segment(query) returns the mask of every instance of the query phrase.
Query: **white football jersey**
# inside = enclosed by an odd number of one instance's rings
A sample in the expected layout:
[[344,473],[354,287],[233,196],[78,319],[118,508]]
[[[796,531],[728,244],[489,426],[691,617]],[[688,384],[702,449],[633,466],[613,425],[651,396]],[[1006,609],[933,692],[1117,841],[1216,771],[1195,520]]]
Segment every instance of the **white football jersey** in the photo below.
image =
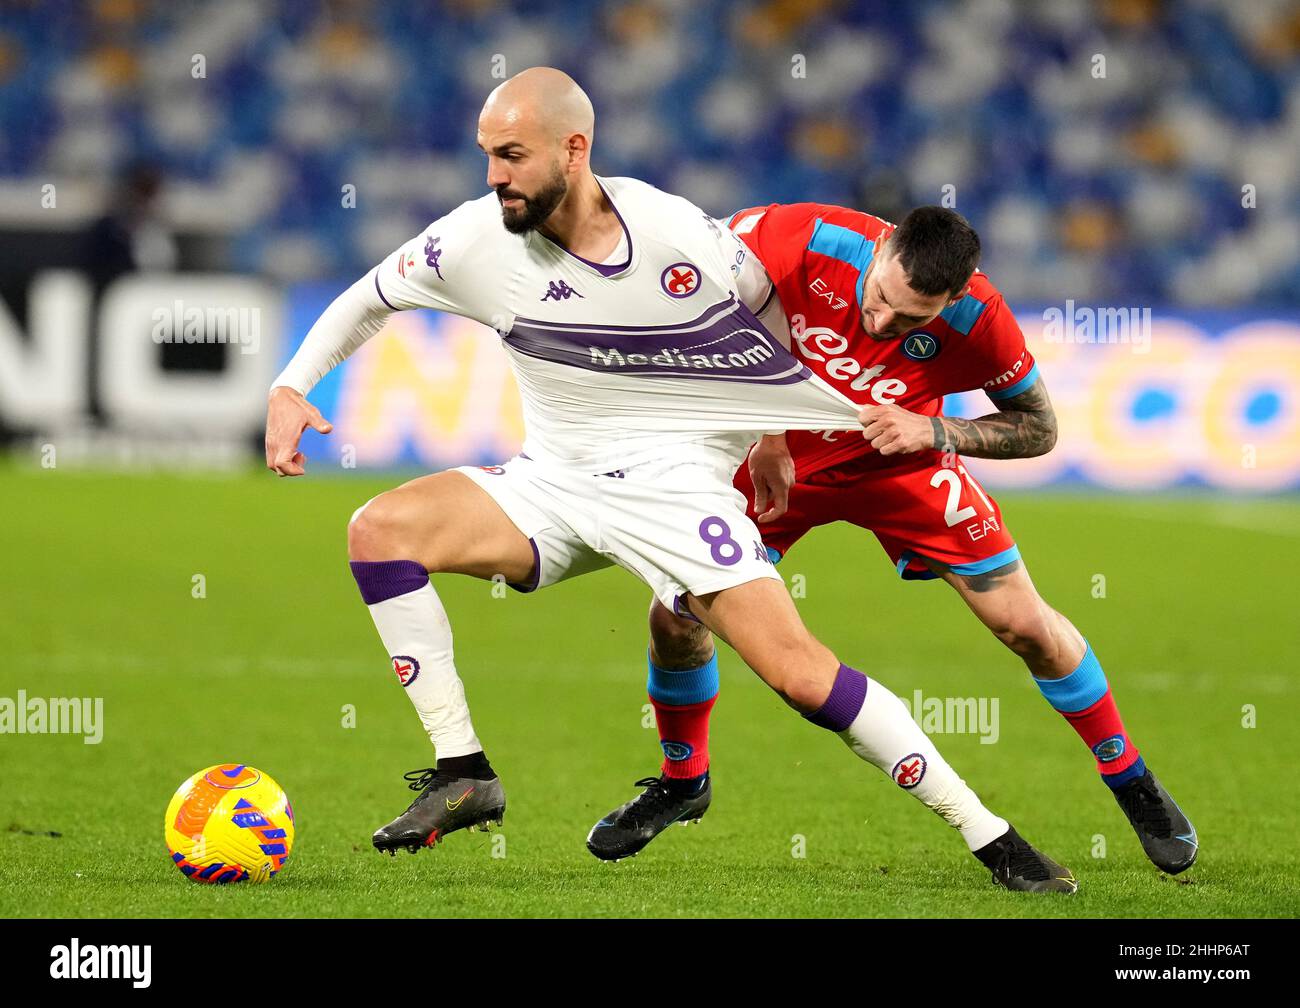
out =
[[625,230],[626,261],[609,264],[594,263],[572,254],[537,230],[518,236],[505,230],[495,193],[467,202],[434,223],[372,271],[373,290],[390,310],[432,308],[476,319],[497,331],[511,360],[521,394],[526,434],[524,453],[534,459],[599,473],[691,448],[727,452],[739,463],[748,446],[764,432],[791,429],[858,430],[855,405],[804,368],[755,317],[763,296],[775,300],[764,273],[742,243],[693,204],[632,178],[599,179]]

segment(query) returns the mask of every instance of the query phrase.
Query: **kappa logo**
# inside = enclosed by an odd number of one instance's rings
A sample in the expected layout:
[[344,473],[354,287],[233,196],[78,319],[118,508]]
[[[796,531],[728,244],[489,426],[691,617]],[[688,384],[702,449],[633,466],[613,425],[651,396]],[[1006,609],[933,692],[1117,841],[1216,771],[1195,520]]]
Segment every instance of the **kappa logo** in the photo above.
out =
[[904,354],[914,360],[921,361],[931,359],[937,355],[940,349],[939,341],[931,333],[919,331],[907,335],[903,340],[902,347]]
[[566,300],[572,296],[576,296],[581,299],[585,299],[581,294],[571,287],[564,281],[551,281],[546,292],[539,300],[544,301],[552,298],[557,301]]
[[435,270],[440,280],[444,279],[440,271],[440,258],[443,250],[437,248],[440,238],[435,236],[427,239],[424,251],[427,265]]
[[1098,761],[1104,763],[1111,762],[1121,757],[1126,749],[1124,737],[1120,735],[1114,735],[1099,742],[1092,750]]
[[401,685],[405,688],[418,676],[420,669],[419,661],[410,656],[400,655],[392,657],[393,669],[398,678]]
[[678,762],[686,760],[692,755],[694,751],[692,746],[687,743],[665,740],[661,742],[661,746],[667,759],[674,762]]
[[664,291],[673,298],[680,299],[690,296],[699,288],[700,275],[698,269],[692,264],[688,262],[680,262],[669,266],[662,272],[660,282]]
[[905,789],[913,789],[923,780],[928,763],[920,753],[913,753],[898,761],[892,771],[891,776],[898,785]]

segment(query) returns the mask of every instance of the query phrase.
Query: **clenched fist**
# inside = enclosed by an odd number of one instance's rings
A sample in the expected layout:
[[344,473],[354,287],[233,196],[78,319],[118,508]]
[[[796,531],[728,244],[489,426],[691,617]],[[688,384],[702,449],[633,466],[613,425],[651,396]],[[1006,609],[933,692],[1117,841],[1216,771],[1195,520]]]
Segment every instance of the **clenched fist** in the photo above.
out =
[[934,448],[934,429],[932,418],[914,413],[895,405],[867,405],[859,410],[858,417],[863,426],[863,435],[881,455],[905,454]]

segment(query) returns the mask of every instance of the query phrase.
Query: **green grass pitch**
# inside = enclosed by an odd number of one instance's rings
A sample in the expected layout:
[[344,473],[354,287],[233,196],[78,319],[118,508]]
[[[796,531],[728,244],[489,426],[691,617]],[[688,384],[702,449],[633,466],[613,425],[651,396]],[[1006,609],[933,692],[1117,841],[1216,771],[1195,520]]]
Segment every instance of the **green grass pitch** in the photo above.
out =
[[[643,726],[646,588],[623,571],[605,571],[529,596],[494,597],[491,584],[453,577],[436,579],[456,632],[457,656],[479,732],[510,797],[503,837],[456,833],[441,847],[391,859],[371,849],[369,835],[408,803],[402,772],[432,763],[432,752],[392,673],[346,567],[344,524],[354,508],[398,479],[136,477],[0,468],[5,550],[0,568],[0,695],[103,697],[104,740],[93,746],[72,735],[0,735],[0,915],[13,916],[1293,916],[1299,903],[1294,785],[1300,767],[1293,574],[1300,566],[1300,518],[1293,500],[1129,499],[1100,494],[1005,494],[1003,508],[1041,591],[1094,642],[1136,743],[1193,819],[1203,840],[1200,863],[1177,881],[1151,867],[1076,736],[1039,696],[1024,671],[940,583],[901,584],[872,538],[845,525],[817,531],[792,551],[780,570],[805,578],[801,613],[828,646],[902,695],[998,697],[1001,737],[992,745],[971,734],[935,736],[947,758],[993,807],[1078,876],[1081,892],[1070,898],[1010,894],[994,887],[954,833],[831,736],[804,723],[722,648],[722,691],[713,722],[714,805],[700,826],[673,827],[636,859],[607,866],[585,852],[586,830],[660,763],[654,730]],[[232,760],[266,769],[289,791],[298,819],[297,841],[284,872],[269,885],[212,887],[188,883],[171,864],[162,842],[162,814],[174,787],[198,768]],[[206,598],[192,598],[193,575],[206,578]],[[1105,576],[1105,598],[1094,598],[1095,575]]]

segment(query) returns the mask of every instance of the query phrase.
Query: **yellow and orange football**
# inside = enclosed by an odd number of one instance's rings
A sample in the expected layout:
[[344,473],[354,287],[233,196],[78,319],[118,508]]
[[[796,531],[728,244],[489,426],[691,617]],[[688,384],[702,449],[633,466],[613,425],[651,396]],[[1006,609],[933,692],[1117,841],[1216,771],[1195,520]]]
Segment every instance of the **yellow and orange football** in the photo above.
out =
[[293,813],[286,793],[268,774],[244,764],[220,764],[198,772],[181,784],[168,805],[164,826],[166,843],[174,864],[191,880],[204,883],[265,882],[279,872],[290,854],[295,832]]

